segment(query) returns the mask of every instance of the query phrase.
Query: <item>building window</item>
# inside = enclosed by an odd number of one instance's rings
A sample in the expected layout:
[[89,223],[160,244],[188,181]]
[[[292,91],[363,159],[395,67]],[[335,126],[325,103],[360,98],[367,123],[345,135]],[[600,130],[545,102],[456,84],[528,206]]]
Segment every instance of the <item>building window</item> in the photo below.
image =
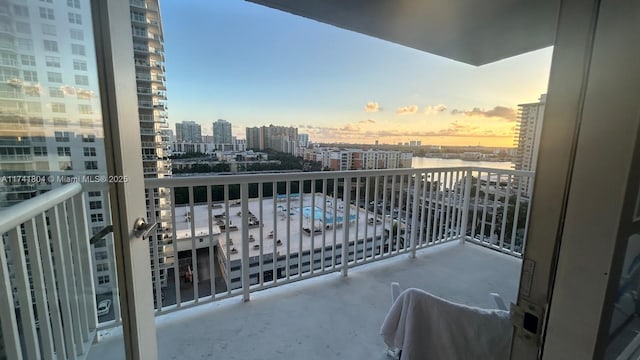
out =
[[98,165],[97,161],[85,161],[85,170],[96,170],[98,169]]
[[60,58],[58,57],[50,56],[46,56],[45,58],[46,66],[50,67],[54,67],[59,68],[60,66]]
[[40,88],[37,86],[23,86],[24,90],[26,96],[35,97],[39,97],[40,95]]
[[76,44],[72,44],[72,54],[75,55],[85,56],[85,47],[82,45]]
[[110,277],[106,275],[104,276],[98,276],[98,284],[101,285],[105,285],[110,283]]
[[109,271],[109,264],[107,263],[101,263],[96,265],[96,269],[98,272],[102,272]]
[[55,36],[56,34],[56,29],[55,25],[47,24],[42,24],[42,33],[45,35],[50,35]]
[[[30,118],[29,121],[29,125],[33,127],[43,127],[43,119],[41,118]],[[32,140],[33,142],[33,137]]]
[[31,66],[36,66],[36,64],[35,57],[30,55],[21,55],[21,63],[22,65]]
[[91,214],[91,223],[100,222],[104,221],[102,213],[99,213],[95,214]]
[[81,25],[82,23],[81,15],[76,13],[68,13],[68,17],[69,23],[74,24]]
[[81,104],[79,106],[78,104],[79,112],[82,114],[91,114],[93,113],[91,105]]
[[65,113],[66,111],[66,107],[64,103],[51,103],[51,108],[52,112],[57,113]]
[[89,204],[90,209],[93,210],[102,209],[102,201],[98,200],[94,201],[90,201]]
[[96,251],[95,254],[95,259],[98,260],[106,260],[107,258],[107,252],[105,251]]
[[50,87],[49,90],[49,96],[52,97],[59,98],[63,98],[64,96],[64,92],[58,88],[54,87]]
[[26,81],[32,82],[36,82],[38,81],[37,72],[35,71],[25,71],[27,70],[23,71],[23,79]]
[[47,72],[47,77],[49,82],[58,83],[62,83],[62,74],[57,72]]
[[59,169],[59,170],[64,171],[68,171],[73,170],[72,162],[70,161],[60,161],[59,163],[58,161]]
[[27,110],[28,112],[35,113],[41,113],[42,109],[41,107],[41,103],[39,102],[28,101],[27,103],[26,101]]
[[29,17],[29,13],[28,8],[27,6],[17,5],[13,5],[13,14],[17,16],[25,17]]
[[87,85],[89,84],[88,80],[88,76],[84,75],[75,75],[75,81],[76,85]]
[[87,63],[85,62],[87,61],[74,59],[73,62],[73,64],[74,70],[87,71]]
[[91,99],[92,95],[91,91],[80,89],[78,89],[77,93],[77,97],[78,99],[87,100]]
[[67,6],[75,8],[80,9],[80,0],[67,0]]
[[71,132],[61,131],[56,131],[55,134],[55,138],[56,142],[69,142],[72,135],[72,133]]
[[82,139],[84,143],[85,142],[91,142],[91,143],[95,142],[95,135],[89,134],[85,134]]
[[132,11],[131,14],[131,19],[138,22],[146,22],[146,19],[144,14],[140,12],[134,11]]
[[31,39],[19,39],[21,38],[17,39],[17,46],[19,50],[28,51],[33,51],[33,43]]
[[37,146],[33,148],[34,156],[47,156],[48,154],[47,148],[42,146]]
[[24,34],[31,34],[31,30],[29,25],[28,23],[20,22],[16,22],[16,32]]
[[55,20],[54,11],[54,10],[50,8],[41,7],[39,8],[40,16],[43,19],[51,20]]
[[101,196],[101,192],[99,191],[89,191],[88,194],[89,197],[99,197]]
[[84,147],[83,149],[83,153],[85,157],[95,157],[96,155],[96,148],[92,147]]
[[58,52],[58,45],[56,41],[50,40],[43,40],[44,44],[45,51]]
[[72,38],[70,39],[83,41],[84,40],[83,31],[81,30],[75,29],[71,29],[70,32],[70,37]]
[[55,118],[53,119],[54,127],[59,128],[66,128],[68,125],[68,120],[63,118]]
[[57,147],[57,152],[58,156],[66,156],[70,157],[71,156],[71,152],[70,147]]

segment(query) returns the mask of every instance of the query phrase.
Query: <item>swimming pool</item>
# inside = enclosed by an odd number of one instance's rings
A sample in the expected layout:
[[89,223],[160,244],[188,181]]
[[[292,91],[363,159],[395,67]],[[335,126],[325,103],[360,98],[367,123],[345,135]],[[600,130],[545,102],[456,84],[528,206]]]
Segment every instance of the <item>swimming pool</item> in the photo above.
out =
[[[322,209],[318,207],[314,207],[312,211],[312,206],[306,206],[302,208],[302,212],[303,216],[307,217],[311,217],[313,211],[313,217],[315,220],[322,221],[323,217],[323,213]],[[332,224],[334,221],[332,212],[328,209],[325,216],[325,224]],[[337,223],[341,223],[344,219],[343,216],[337,216]],[[355,220],[356,216],[354,215],[350,215],[350,220]]]

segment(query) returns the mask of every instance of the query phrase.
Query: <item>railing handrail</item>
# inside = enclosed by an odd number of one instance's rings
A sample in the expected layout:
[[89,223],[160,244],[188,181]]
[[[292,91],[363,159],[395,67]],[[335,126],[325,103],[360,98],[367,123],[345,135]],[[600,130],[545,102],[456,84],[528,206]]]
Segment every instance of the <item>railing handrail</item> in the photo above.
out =
[[49,209],[58,204],[82,192],[82,185],[79,183],[71,183],[52,190],[28,200],[26,200],[10,207],[0,210],[0,234],[4,233],[28,221],[45,210]]
[[235,174],[229,175],[210,175],[182,177],[160,178],[155,178],[145,179],[145,187],[182,187],[198,185],[222,185],[231,183],[236,184],[262,182],[280,182],[294,179],[297,180],[314,180],[351,177],[359,177],[393,175],[404,175],[422,172],[463,171],[471,171],[498,172],[502,174],[507,174],[519,176],[532,176],[536,173],[529,171],[463,166],[461,167],[414,168],[405,168],[362,170],[334,171],[304,172],[268,173]]

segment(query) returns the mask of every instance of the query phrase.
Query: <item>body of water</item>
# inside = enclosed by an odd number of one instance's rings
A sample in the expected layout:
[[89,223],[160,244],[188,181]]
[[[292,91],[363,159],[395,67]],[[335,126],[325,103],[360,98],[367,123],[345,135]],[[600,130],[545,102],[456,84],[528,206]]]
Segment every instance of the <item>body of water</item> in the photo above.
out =
[[478,167],[482,167],[500,169],[513,169],[513,162],[474,161],[470,161],[458,159],[448,159],[424,157],[412,157],[412,168],[432,168],[455,167],[465,167],[469,166]]

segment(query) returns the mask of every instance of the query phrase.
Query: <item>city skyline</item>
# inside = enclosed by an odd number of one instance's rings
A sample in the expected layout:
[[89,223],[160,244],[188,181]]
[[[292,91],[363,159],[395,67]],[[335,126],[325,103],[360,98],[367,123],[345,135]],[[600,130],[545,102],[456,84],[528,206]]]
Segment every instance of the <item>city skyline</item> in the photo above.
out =
[[512,146],[518,104],[535,101],[546,90],[552,49],[547,48],[481,67],[473,67],[419,51],[245,2],[212,3],[195,0],[188,8],[169,2],[162,4],[167,70],[167,85],[170,101],[170,124],[192,119],[203,126],[203,135],[209,135],[211,122],[219,118],[226,119],[233,124],[233,135],[243,139],[246,127],[270,125],[299,127],[313,142],[380,143],[392,144],[420,139],[423,144],[456,145]]

